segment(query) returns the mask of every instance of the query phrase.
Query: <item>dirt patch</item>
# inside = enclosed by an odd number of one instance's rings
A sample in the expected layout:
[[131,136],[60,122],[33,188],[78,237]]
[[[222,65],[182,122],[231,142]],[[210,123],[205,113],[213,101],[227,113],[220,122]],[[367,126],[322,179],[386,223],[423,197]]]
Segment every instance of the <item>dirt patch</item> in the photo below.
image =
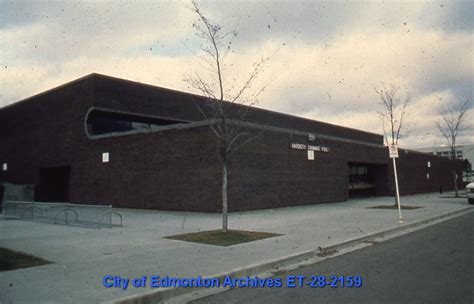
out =
[[5,271],[42,265],[48,264],[52,262],[50,262],[37,257],[0,247],[0,271]]
[[317,256],[321,257],[325,257],[334,255],[338,253],[340,251],[336,250],[322,250],[320,247],[320,251],[321,252],[317,253]]
[[213,230],[211,231],[207,231],[177,235],[165,237],[165,238],[169,239],[213,245],[220,246],[229,246],[273,237],[280,236],[280,234],[261,232],[248,231],[236,230],[228,230],[228,232],[223,232],[220,230]]
[[[377,206],[368,207],[365,209],[398,209],[398,206],[392,205],[381,205]],[[424,207],[418,206],[414,206],[402,205],[401,208],[403,210],[413,210],[422,208]]]

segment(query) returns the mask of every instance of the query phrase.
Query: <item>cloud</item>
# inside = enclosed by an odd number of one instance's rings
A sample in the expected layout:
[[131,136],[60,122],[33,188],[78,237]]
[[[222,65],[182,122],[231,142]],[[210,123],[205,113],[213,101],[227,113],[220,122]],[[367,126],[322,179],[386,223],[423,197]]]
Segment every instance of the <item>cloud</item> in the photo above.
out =
[[41,5],[26,3],[14,3],[10,5],[4,4],[11,13],[5,14],[18,20],[20,24],[15,24],[13,20],[9,20],[0,31],[0,36],[2,40],[2,60],[14,63],[18,60],[25,61],[39,61],[50,64],[64,60],[73,59],[78,56],[100,57],[111,56],[125,53],[131,48],[142,46],[141,50],[135,49],[135,54],[146,54],[149,49],[164,42],[172,42],[189,33],[192,29],[190,22],[192,12],[180,3],[166,2],[142,2],[138,8],[131,2],[121,2],[115,3],[107,2],[59,3],[52,5]]
[[[362,107],[372,107],[374,98],[374,87],[382,82],[393,83],[409,91],[416,96],[439,88],[430,84],[434,80],[438,82],[440,77],[432,75],[444,75],[449,82],[454,79],[472,81],[473,71],[471,67],[472,59],[471,53],[473,34],[463,34],[447,36],[438,32],[426,31],[418,31],[408,34],[402,29],[395,29],[390,31],[374,31],[370,33],[355,31],[342,38],[331,41],[328,48],[302,45],[291,45],[287,48],[282,50],[285,54],[280,55],[283,59],[276,63],[276,70],[284,71],[286,77],[279,77],[283,82],[276,86],[279,90],[277,94],[294,95],[307,95],[306,91],[311,91],[314,106],[318,106],[316,102],[329,99],[337,101],[334,109],[338,111],[346,109],[353,110]],[[297,88],[291,91],[288,87]],[[283,99],[282,110],[285,104]]]
[[[413,100],[411,113],[414,120],[407,127],[402,143],[408,147],[425,146],[442,141],[434,129],[433,122],[441,105],[467,98],[473,99],[474,75],[473,63],[474,41],[472,21],[463,17],[473,8],[469,2],[442,2],[350,3],[284,2],[264,2],[233,3],[225,2],[203,2],[202,7],[208,17],[221,23],[228,29],[239,29],[234,45],[234,52],[228,53],[225,72],[227,88],[243,82],[252,68],[252,64],[267,56],[272,57],[255,86],[269,85],[258,106],[265,108],[382,134],[381,124],[377,114],[380,105],[373,88],[384,82],[400,86],[400,95],[410,91]],[[194,91],[183,79],[195,72],[211,77],[205,64],[198,59],[200,41],[196,38],[191,25],[195,19],[188,2],[143,2],[139,7],[127,2],[96,2],[36,4],[2,2],[0,9],[0,54],[0,107],[92,72],[101,73],[179,90]],[[468,130],[461,140],[474,143],[473,131]]]

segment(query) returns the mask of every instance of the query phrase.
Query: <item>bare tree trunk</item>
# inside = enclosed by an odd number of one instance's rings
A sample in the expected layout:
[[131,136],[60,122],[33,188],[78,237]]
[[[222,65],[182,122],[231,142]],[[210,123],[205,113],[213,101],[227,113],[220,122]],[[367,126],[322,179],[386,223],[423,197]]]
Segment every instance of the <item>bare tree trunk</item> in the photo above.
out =
[[223,177],[222,184],[222,204],[223,202],[222,211],[222,231],[227,233],[228,229],[228,210],[227,189],[227,162],[223,160],[223,174],[222,179]]
[[[209,123],[209,127],[218,138],[220,153],[220,159],[223,165],[222,180],[222,232],[228,232],[228,172],[229,158],[241,146],[247,143],[254,138],[249,130],[245,130],[241,127],[235,126],[227,122],[227,119],[245,120],[246,108],[256,104],[260,95],[264,90],[266,86],[253,93],[249,92],[254,82],[262,70],[262,66],[270,57],[264,57],[258,62],[254,63],[253,68],[248,78],[240,89],[231,86],[230,90],[225,90],[224,71],[226,66],[224,62],[225,55],[231,50],[232,38],[237,35],[237,31],[223,32],[223,27],[218,24],[213,24],[201,11],[197,2],[192,0],[193,10],[201,21],[193,23],[193,27],[196,31],[197,36],[204,40],[204,44],[200,49],[209,57],[205,61],[210,69],[215,72],[216,80],[209,82],[203,80],[198,73],[193,77],[186,80],[196,89],[200,91],[206,98],[195,103],[205,120],[219,120],[218,124]],[[227,96],[232,94],[235,90],[234,96]],[[218,97],[214,93],[218,91]],[[218,89],[214,88],[217,83]]]
[[456,171],[457,170],[453,169],[454,186],[455,193],[455,197],[458,197],[459,196],[458,193],[457,175]]

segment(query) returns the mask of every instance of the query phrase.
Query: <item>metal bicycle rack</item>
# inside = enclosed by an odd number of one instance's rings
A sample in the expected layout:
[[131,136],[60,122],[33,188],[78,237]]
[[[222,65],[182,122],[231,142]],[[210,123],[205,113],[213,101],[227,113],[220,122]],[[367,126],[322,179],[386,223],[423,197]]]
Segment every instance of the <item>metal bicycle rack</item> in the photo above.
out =
[[111,205],[91,205],[64,203],[34,202],[15,201],[5,201],[3,204],[3,209],[2,213],[5,218],[19,219],[36,221],[57,224],[71,225],[89,227],[100,228],[105,227],[109,228],[116,227],[123,227],[123,217],[118,211],[113,211]]
[[65,215],[65,219],[64,222],[67,224],[69,224],[68,212],[71,211],[74,215],[75,217],[74,222],[78,222],[78,216],[77,211],[74,210],[74,209],[67,207],[69,208],[65,208],[57,212],[55,217],[54,222],[56,224],[58,223],[58,219],[59,215],[61,215],[64,211]]
[[[109,223],[107,225],[111,226],[109,227],[116,226],[123,227],[123,219],[121,214],[117,212],[113,211],[109,211],[104,213],[99,217],[98,223],[99,229],[101,226],[101,222],[104,217],[108,215],[109,216],[108,219]],[[117,215],[120,219],[120,224],[113,224],[112,221],[112,215]]]
[[[21,218],[28,218],[28,217],[25,216],[27,212],[27,211],[31,210],[31,216],[30,218],[35,219],[35,218],[39,218],[43,217],[43,209],[42,209],[37,206],[33,205],[33,206],[28,207],[24,209],[21,213]],[[40,215],[39,217],[35,217],[34,212],[35,209],[40,211]]]

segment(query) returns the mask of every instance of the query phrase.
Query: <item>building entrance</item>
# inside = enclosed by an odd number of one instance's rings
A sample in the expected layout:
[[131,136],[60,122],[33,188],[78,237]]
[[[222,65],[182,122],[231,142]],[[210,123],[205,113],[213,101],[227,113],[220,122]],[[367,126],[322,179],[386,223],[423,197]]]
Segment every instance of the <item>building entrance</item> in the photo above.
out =
[[40,182],[36,191],[35,192],[35,201],[54,202],[67,202],[69,199],[69,190],[70,170],[70,166],[60,166],[54,167],[40,168],[39,174],[39,178]]
[[348,185],[349,197],[362,197],[386,195],[388,185],[387,174],[387,166],[385,165],[361,163],[349,163],[349,180]]

